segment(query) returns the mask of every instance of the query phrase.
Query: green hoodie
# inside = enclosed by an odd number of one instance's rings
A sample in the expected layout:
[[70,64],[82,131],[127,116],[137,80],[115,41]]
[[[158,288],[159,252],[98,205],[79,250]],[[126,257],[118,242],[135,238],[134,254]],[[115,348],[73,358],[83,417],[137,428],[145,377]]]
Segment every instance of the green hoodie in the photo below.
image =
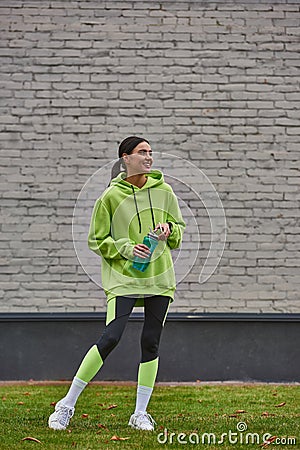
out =
[[[112,180],[110,185],[96,202],[93,210],[88,239],[89,248],[102,257],[102,282],[108,301],[117,296],[124,296],[135,295],[138,299],[136,306],[143,305],[144,295],[160,295],[169,296],[173,300],[176,284],[174,269],[170,250],[180,246],[185,225],[178,204],[177,199],[170,185],[164,182],[163,174],[157,170],[152,170],[149,174],[145,174],[148,180],[143,187],[139,188],[124,180],[127,175],[123,172]],[[151,261],[144,273],[132,268],[133,258],[133,247],[137,244],[143,242],[143,238],[149,231],[149,227],[153,228],[159,223],[171,222],[171,233],[167,240],[159,242],[151,257]]]

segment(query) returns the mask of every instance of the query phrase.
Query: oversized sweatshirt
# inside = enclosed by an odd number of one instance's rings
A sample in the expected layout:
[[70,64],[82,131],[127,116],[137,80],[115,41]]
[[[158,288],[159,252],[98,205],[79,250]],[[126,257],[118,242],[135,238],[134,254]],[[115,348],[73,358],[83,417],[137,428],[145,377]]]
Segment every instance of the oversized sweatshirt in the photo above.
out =
[[[124,171],[111,181],[110,185],[95,203],[92,215],[88,239],[89,248],[102,257],[102,284],[108,301],[117,296],[137,296],[136,306],[143,305],[144,296],[160,295],[169,296],[173,301],[176,283],[171,250],[180,247],[185,226],[178,204],[177,198],[170,185],[165,182],[162,173],[157,170],[152,170],[149,174],[145,174],[148,180],[141,189],[124,180],[126,176]],[[171,233],[166,241],[160,241],[152,255],[150,263],[144,273],[133,268],[133,249],[135,245],[143,242],[143,238],[149,232],[149,228],[153,229],[159,223],[170,223]]]

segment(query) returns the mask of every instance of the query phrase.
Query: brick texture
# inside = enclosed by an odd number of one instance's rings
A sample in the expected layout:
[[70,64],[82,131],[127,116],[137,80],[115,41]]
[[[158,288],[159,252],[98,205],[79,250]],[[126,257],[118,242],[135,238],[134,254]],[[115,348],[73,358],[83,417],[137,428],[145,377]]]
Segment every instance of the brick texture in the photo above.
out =
[[[0,110],[1,169],[0,308],[1,312],[42,311],[104,311],[105,296],[97,284],[90,281],[86,271],[97,281],[100,270],[99,261],[84,250],[87,229],[92,205],[106,185],[111,161],[116,158],[118,142],[130,134],[144,135],[151,142],[153,150],[175,156],[158,159],[178,195],[188,224],[184,245],[176,269],[181,280],[172,310],[195,312],[299,312],[300,210],[299,178],[300,92],[299,88],[300,14],[299,1],[157,1],[54,1],[0,0],[0,77],[1,87]],[[210,210],[204,206],[212,199],[200,173],[208,177],[222,201],[227,221],[227,238],[222,258],[211,278],[199,285],[199,275],[209,251],[211,239]],[[77,259],[72,236],[72,220],[77,246]]]

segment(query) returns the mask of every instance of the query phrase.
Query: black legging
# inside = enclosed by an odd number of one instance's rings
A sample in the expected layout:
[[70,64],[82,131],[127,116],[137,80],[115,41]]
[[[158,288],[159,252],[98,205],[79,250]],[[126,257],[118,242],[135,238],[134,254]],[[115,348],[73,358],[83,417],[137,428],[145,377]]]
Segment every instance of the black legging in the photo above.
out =
[[[160,339],[161,334],[170,301],[170,297],[162,296],[144,297],[144,324],[141,336],[141,345],[142,355],[141,362],[146,362],[157,358]],[[117,345],[121,337],[136,301],[136,298],[120,296],[116,298],[115,313],[115,317],[105,328],[100,338],[96,343],[103,362],[108,355]]]

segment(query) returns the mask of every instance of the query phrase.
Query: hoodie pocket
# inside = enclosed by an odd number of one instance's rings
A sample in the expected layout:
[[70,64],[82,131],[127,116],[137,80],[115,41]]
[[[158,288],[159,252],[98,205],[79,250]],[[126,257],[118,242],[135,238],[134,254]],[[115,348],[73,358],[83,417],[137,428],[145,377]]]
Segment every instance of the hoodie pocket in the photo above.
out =
[[134,275],[134,269],[132,267],[133,261],[127,259],[123,267],[123,271],[122,274],[126,276],[133,277]]
[[131,260],[127,260],[124,265],[123,268],[123,275],[131,278],[132,279],[143,279],[143,283],[146,282],[149,277],[149,270],[145,269],[147,270],[144,272],[142,272],[134,268],[133,267],[133,261]]

